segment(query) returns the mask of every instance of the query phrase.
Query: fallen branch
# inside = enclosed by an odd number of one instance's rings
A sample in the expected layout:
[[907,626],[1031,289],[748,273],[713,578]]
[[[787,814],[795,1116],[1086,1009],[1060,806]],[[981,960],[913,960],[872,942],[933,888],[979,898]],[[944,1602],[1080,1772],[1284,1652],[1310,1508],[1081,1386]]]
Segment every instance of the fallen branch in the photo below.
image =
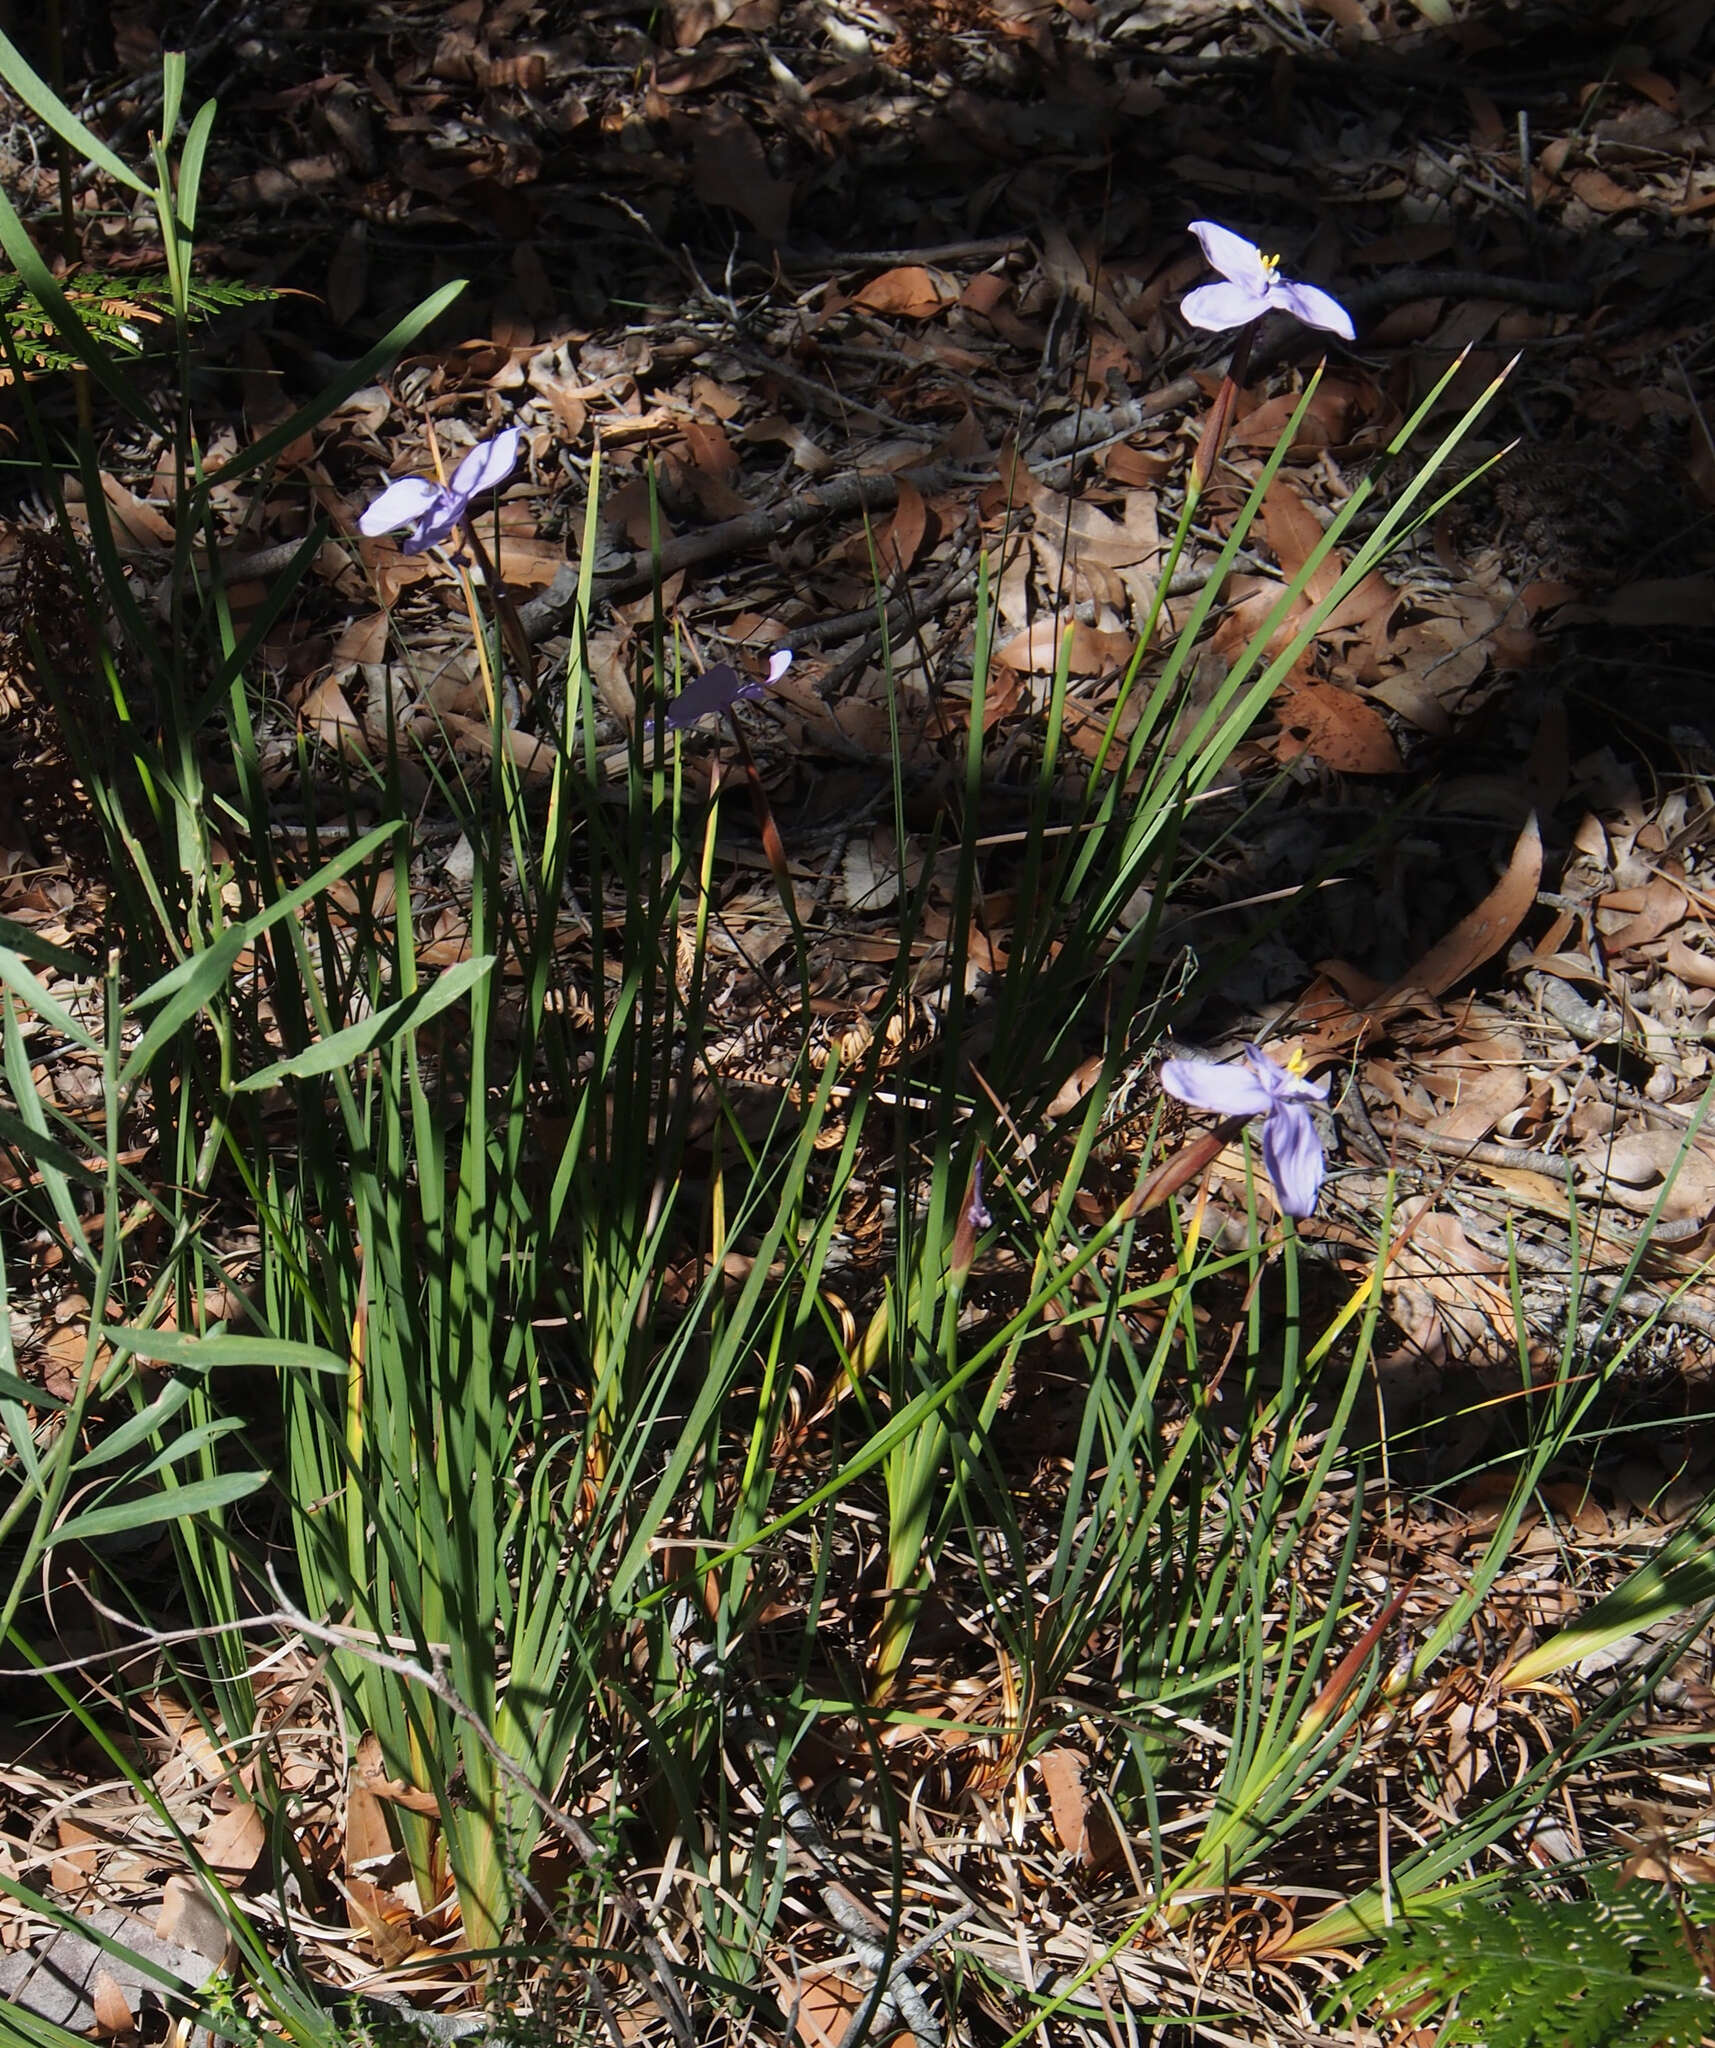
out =
[[[597,567],[591,589],[597,600],[637,594],[682,570],[779,541],[822,519],[846,517],[857,511],[884,512],[896,505],[901,477],[925,494],[945,489],[962,474],[953,464],[934,464],[894,473],[859,471],[809,488],[775,504],[666,541],[658,551],[638,549]],[[520,609],[526,635],[536,643],[564,627],[575,608],[579,577],[578,563],[568,561],[541,594]]]

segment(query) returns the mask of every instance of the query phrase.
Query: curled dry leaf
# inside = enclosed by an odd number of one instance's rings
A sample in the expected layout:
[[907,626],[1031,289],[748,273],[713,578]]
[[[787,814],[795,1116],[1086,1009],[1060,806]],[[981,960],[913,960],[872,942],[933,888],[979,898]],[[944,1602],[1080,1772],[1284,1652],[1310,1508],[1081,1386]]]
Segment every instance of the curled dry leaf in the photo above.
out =
[[888,575],[901,574],[912,566],[923,546],[929,530],[929,512],[921,493],[905,477],[899,479],[896,509],[877,540],[877,552],[882,572]]
[[856,293],[852,303],[869,311],[918,319],[931,318],[960,297],[958,284],[946,275],[923,266],[901,266],[882,273]]
[[1443,937],[1388,991],[1389,1000],[1420,991],[1436,998],[1488,960],[1508,942],[1534,904],[1541,880],[1543,851],[1539,825],[1534,811],[1517,839],[1507,871],[1482,903]]
[[1628,920],[1617,928],[1604,927],[1604,943],[1610,957],[1650,944],[1683,922],[1690,903],[1685,891],[1664,875],[1656,875],[1640,890],[1610,892],[1599,900],[1599,910],[1629,913]]
[[[1583,1148],[1578,1155],[1579,1174],[1587,1190],[1635,1212],[1649,1212],[1662,1199],[1661,1216],[1670,1221],[1706,1217],[1715,1211],[1715,1162],[1699,1143],[1685,1146],[1683,1133],[1663,1128],[1629,1132],[1611,1140],[1602,1138]],[[1664,1200],[1661,1192],[1672,1179]]]
[[431,1816],[440,1812],[438,1802],[432,1793],[390,1776],[387,1771],[379,1737],[369,1731],[360,1740],[356,1754],[356,1766],[363,1783],[376,1797],[401,1805],[414,1812]]
[[[1063,621],[1043,617],[997,650],[994,658],[999,665],[1024,673],[1053,674],[1065,628]],[[1070,673],[1081,676],[1102,675],[1122,668],[1131,656],[1135,643],[1129,634],[1101,631],[1078,621],[1071,625]]]
[[1075,1750],[1059,1747],[1045,1751],[1036,1759],[1049,1800],[1054,1831],[1064,1849],[1082,1865],[1100,1869],[1119,1853],[1119,1845],[1104,1805],[1089,1798],[1084,1789],[1085,1758]]
[[123,1989],[106,1967],[97,1969],[91,1985],[91,1997],[97,2035],[104,2039],[130,2035],[136,2030],[136,2019]]

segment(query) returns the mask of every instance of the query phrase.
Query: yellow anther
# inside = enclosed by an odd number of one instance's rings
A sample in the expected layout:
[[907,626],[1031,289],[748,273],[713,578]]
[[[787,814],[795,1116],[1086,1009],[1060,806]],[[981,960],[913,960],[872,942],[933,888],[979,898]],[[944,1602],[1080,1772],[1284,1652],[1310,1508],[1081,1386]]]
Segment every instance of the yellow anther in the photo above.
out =
[[1306,1072],[1307,1062],[1302,1047],[1294,1046],[1289,1054],[1285,1063],[1285,1072],[1298,1078]]
[[1277,273],[1281,259],[1278,254],[1261,254],[1261,260],[1262,266],[1266,276],[1272,280]]

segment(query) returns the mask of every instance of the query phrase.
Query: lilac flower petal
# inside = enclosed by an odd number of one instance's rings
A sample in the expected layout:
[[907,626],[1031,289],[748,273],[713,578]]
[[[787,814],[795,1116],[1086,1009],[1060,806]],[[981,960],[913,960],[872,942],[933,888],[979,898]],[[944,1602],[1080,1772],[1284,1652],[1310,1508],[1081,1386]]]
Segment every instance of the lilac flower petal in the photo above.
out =
[[761,695],[764,686],[760,681],[744,677],[729,663],[718,663],[685,686],[668,708],[665,718],[669,729],[682,730],[706,716],[723,712],[736,702],[754,699]]
[[1328,1079],[1313,1083],[1301,1073],[1296,1073],[1272,1060],[1255,1043],[1248,1043],[1243,1047],[1244,1056],[1273,1101],[1326,1101],[1329,1091]]
[[1307,284],[1281,280],[1276,283],[1268,294],[1269,303],[1291,313],[1306,325],[1333,332],[1349,342],[1355,338],[1354,324],[1346,309],[1329,294]]
[[1189,231],[1195,235],[1209,264],[1226,279],[1248,289],[1254,296],[1260,296],[1270,280],[1270,272],[1257,245],[1213,221],[1200,220],[1189,223]]
[[358,517],[358,529],[365,536],[374,537],[403,526],[413,524],[429,515],[446,495],[439,486],[424,478],[411,477],[398,480],[388,486]]
[[794,657],[791,649],[780,649],[771,654],[767,681],[770,686],[778,683],[792,664]]
[[1297,1102],[1279,1101],[1269,1114],[1263,1128],[1263,1160],[1283,1212],[1295,1218],[1304,1218],[1313,1213],[1326,1170],[1322,1148],[1311,1114]]
[[505,430],[488,440],[477,444],[458,465],[451,480],[452,493],[465,502],[503,483],[512,473],[517,464],[522,431],[514,427]]
[[1276,1094],[1262,1078],[1239,1066],[1200,1061],[1172,1060],[1163,1065],[1160,1075],[1162,1086],[1171,1094],[1195,1108],[1227,1116],[1249,1117],[1270,1111],[1275,1105]]
[[[403,555],[413,556],[454,539],[463,508],[460,502],[448,496],[440,508],[424,516],[400,544]],[[455,545],[455,557],[460,552]]]
[[1181,313],[1192,326],[1209,331],[1225,331],[1248,325],[1268,309],[1270,298],[1261,291],[1252,291],[1247,284],[1226,282],[1199,287],[1185,295],[1181,302]]

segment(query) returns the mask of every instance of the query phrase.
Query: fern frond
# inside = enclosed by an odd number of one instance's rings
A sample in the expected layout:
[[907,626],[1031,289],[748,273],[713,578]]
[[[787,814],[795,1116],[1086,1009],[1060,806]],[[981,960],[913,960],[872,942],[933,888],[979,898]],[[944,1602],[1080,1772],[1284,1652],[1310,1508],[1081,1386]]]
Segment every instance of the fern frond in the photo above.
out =
[[1414,2028],[1445,2012],[1444,2041],[1481,2043],[1483,2048],[1697,2048],[1715,2033],[1715,1992],[1708,1961],[1715,1948],[1715,1886],[1669,1891],[1596,1870],[1588,1875],[1588,1897],[1565,1900],[1522,1888],[1412,1903],[1377,1954],[1340,1987],[1339,2003]]
[[[117,355],[128,357],[142,353],[148,329],[163,326],[174,313],[170,283],[165,274],[113,274],[87,270],[69,273],[60,286],[90,336]],[[79,359],[57,342],[54,320],[16,274],[0,275],[0,318],[10,337],[11,347],[26,377],[74,368]],[[193,279],[187,289],[191,316],[201,318],[277,296],[269,290],[226,279]],[[0,363],[0,389],[15,381],[10,363]]]

